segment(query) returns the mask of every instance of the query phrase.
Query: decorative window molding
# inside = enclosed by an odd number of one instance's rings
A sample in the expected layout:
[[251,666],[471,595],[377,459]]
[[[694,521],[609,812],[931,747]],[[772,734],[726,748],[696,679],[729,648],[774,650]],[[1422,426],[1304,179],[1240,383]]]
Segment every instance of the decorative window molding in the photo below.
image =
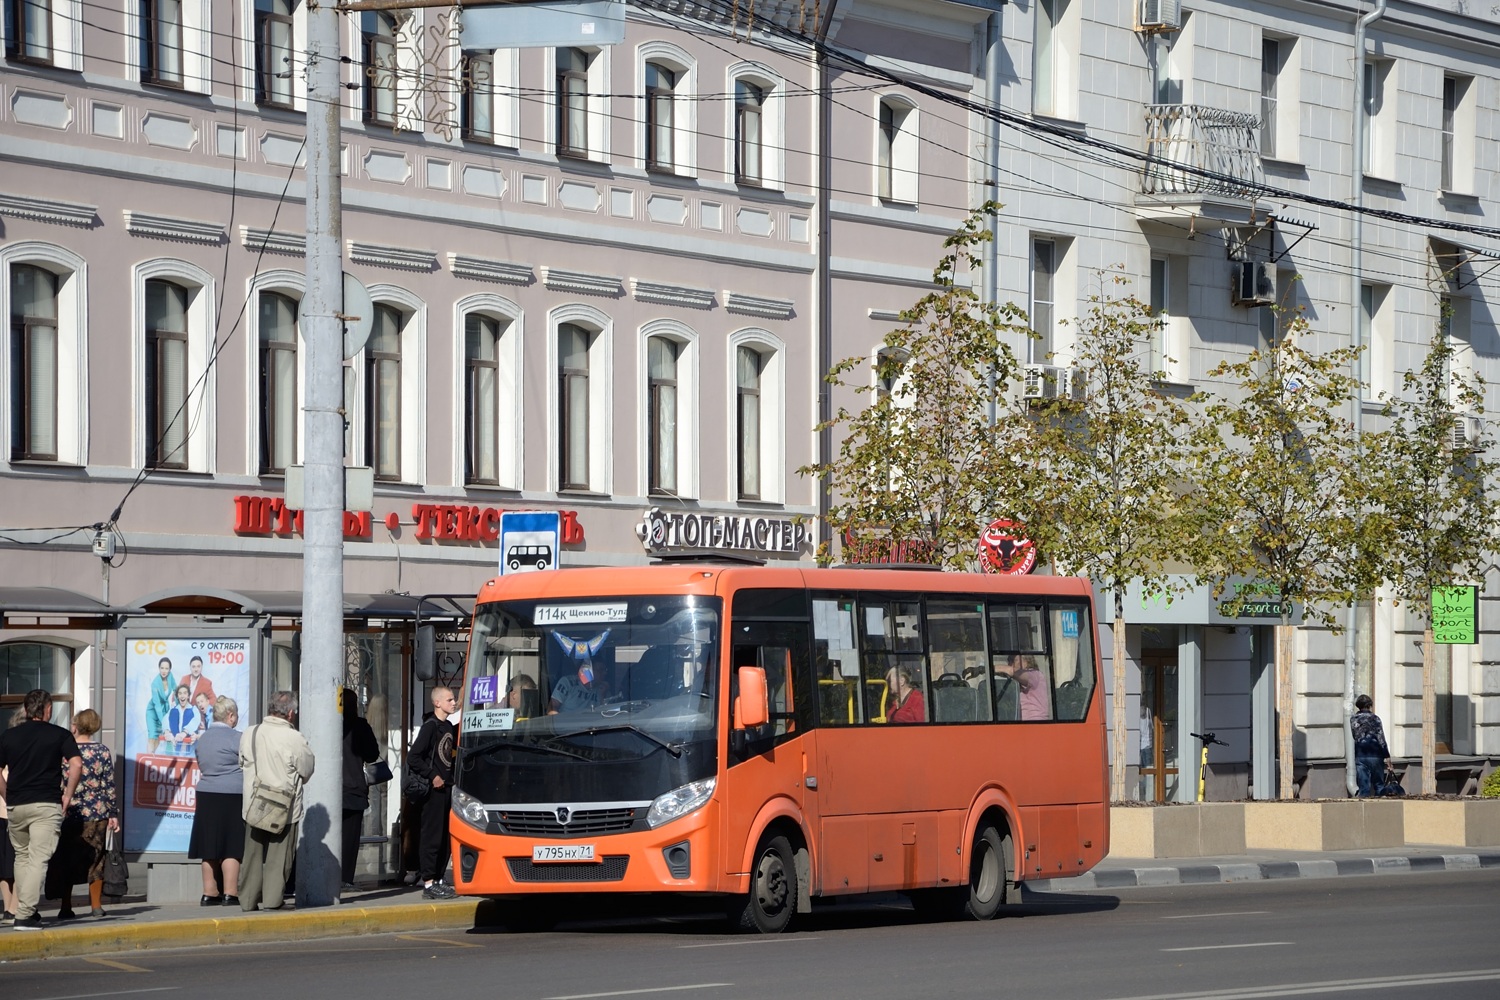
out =
[[742,347],[755,351],[760,357],[759,392],[759,422],[756,439],[759,488],[758,495],[752,497],[742,493],[736,461],[729,464],[728,496],[768,503],[785,503],[786,346],[784,341],[764,329],[748,328],[734,332],[728,339],[727,364],[725,390],[729,408],[725,424],[727,456],[740,456],[747,443],[741,439],[739,405],[738,350]]
[[772,319],[790,319],[794,314],[795,304],[791,301],[738,293],[726,290],[724,294],[725,307],[728,312],[741,315]]
[[[187,420],[185,455],[187,471],[205,473],[215,469],[216,379],[210,366],[215,339],[212,327],[216,311],[217,296],[216,281],[206,270],[187,262],[163,258],[144,262],[135,266],[132,274],[134,335],[132,341],[132,354],[137,386],[148,385],[146,341],[147,320],[146,285],[153,280],[169,281],[188,290],[186,380],[188,392],[184,413],[203,416]],[[152,443],[146,439],[147,407],[154,404],[143,392],[139,392],[135,401],[135,417],[139,432],[134,443],[134,463],[145,468]]]
[[[523,419],[526,384],[521,377],[524,355],[524,314],[519,305],[511,300],[492,293],[478,293],[455,302],[453,327],[455,356],[464,359],[465,364],[453,366],[452,397],[453,402],[455,482],[505,489],[521,489],[523,485]],[[493,459],[495,474],[493,483],[467,476],[466,453],[478,428],[469,427],[469,421],[481,414],[468,412],[472,401],[468,367],[467,323],[470,316],[482,316],[498,324],[498,340],[496,344],[494,397],[495,421],[492,433],[495,452]]]
[[[55,463],[66,465],[86,465],[88,453],[89,401],[87,261],[68,250],[48,243],[28,241],[0,247],[0,316],[11,316],[12,266],[29,265],[51,272],[57,279],[56,299]],[[12,378],[13,352],[8,342],[0,352],[0,383],[9,394]],[[7,449],[2,457],[10,457],[12,405],[0,406],[0,441],[5,441]]]
[[715,306],[715,294],[713,290],[643,280],[632,278],[630,282],[631,294],[637,301],[653,303],[685,306],[689,308],[710,309]]
[[[374,304],[394,309],[399,316],[400,369],[399,388],[399,482],[421,483],[426,481],[425,443],[426,382],[427,307],[424,301],[408,290],[395,285],[372,283],[367,289]],[[361,464],[373,464],[367,435],[371,418],[367,393],[369,385],[368,359],[371,346],[368,341],[361,353],[351,360],[352,380],[350,399],[346,400],[355,450]]]
[[[698,475],[698,432],[700,428],[698,334],[687,325],[675,320],[659,319],[647,323],[639,330],[637,366],[643,377],[639,387],[641,403],[637,448],[641,457],[639,489],[641,495],[668,496],[679,499],[700,498]],[[653,392],[654,373],[651,362],[652,340],[669,342],[671,401],[667,414],[656,413],[658,399]],[[668,435],[667,441],[654,440],[657,435]]]
[[547,377],[549,422],[547,438],[550,443],[548,461],[548,484],[550,489],[560,490],[564,482],[562,451],[564,446],[562,409],[564,401],[561,373],[560,328],[566,323],[589,331],[587,387],[588,412],[586,422],[587,478],[581,488],[592,493],[609,494],[613,493],[613,465],[615,422],[612,416],[613,320],[607,313],[583,303],[569,303],[553,309],[547,316],[547,371],[555,377]]
[[541,268],[543,284],[550,290],[617,297],[623,294],[623,279],[619,277],[598,275],[544,266]]
[[252,251],[303,256],[306,251],[306,236],[241,225],[240,230],[241,244]]
[[534,282],[535,277],[532,265],[490,259],[455,253],[448,253],[449,270],[456,276],[466,277],[509,284],[528,285]]
[[226,238],[225,229],[221,224],[199,222],[137,212],[127,209],[122,212],[127,232],[136,236],[151,237],[175,241],[215,246],[222,244]]
[[37,221],[87,228],[91,228],[98,217],[98,206],[4,194],[0,194],[0,214]]
[[437,254],[433,251],[365,243],[350,240],[346,242],[348,260],[352,262],[415,271],[432,271],[438,269]]
[[882,322],[902,322],[902,314],[900,310],[879,309],[874,307],[867,309],[867,315],[870,319]]

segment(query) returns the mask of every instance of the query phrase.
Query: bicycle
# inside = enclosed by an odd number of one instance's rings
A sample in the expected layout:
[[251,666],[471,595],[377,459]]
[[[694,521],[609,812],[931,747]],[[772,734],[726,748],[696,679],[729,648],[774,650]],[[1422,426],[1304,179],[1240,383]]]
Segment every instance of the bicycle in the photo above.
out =
[[1205,799],[1206,771],[1210,745],[1228,746],[1227,742],[1217,739],[1215,733],[1209,732],[1207,733],[1190,733],[1191,737],[1198,739],[1202,745],[1201,750],[1199,776],[1197,791],[1197,801],[1202,803]]

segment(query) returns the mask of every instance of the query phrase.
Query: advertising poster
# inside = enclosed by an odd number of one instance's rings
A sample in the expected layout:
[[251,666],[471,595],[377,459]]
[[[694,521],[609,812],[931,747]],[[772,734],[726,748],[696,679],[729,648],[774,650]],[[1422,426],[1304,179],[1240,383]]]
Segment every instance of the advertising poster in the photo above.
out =
[[195,742],[213,722],[213,700],[224,694],[238,703],[242,727],[250,709],[251,640],[245,637],[153,638],[131,636],[123,643],[125,720],[123,734],[125,766],[124,847],[127,852],[187,852],[199,775],[195,755]]

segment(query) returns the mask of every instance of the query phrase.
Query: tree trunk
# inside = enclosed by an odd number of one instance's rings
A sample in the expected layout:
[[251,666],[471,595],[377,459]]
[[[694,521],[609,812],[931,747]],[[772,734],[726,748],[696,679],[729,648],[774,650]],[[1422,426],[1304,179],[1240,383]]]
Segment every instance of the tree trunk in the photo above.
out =
[[1293,798],[1294,758],[1293,753],[1294,709],[1294,694],[1292,686],[1293,641],[1295,634],[1295,626],[1280,624],[1276,626],[1276,697],[1277,709],[1279,798],[1285,800]]
[[1128,653],[1126,647],[1126,624],[1124,618],[1124,586],[1116,586],[1114,590],[1113,652],[1112,659],[1113,680],[1112,697],[1111,800],[1118,802],[1126,800],[1126,778],[1127,774],[1126,683]]
[[1435,750],[1436,708],[1434,679],[1435,667],[1434,630],[1429,623],[1423,634],[1422,689],[1422,725],[1421,748],[1422,783],[1421,790],[1423,795],[1436,795]]

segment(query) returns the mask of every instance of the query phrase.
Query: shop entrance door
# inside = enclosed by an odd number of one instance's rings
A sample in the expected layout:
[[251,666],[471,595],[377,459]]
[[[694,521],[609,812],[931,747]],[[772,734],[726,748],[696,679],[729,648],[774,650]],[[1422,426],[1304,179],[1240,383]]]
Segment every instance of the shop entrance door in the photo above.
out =
[[1179,785],[1178,726],[1178,653],[1176,649],[1143,649],[1141,660],[1142,671],[1140,777],[1139,798],[1144,801],[1163,802],[1176,800]]

